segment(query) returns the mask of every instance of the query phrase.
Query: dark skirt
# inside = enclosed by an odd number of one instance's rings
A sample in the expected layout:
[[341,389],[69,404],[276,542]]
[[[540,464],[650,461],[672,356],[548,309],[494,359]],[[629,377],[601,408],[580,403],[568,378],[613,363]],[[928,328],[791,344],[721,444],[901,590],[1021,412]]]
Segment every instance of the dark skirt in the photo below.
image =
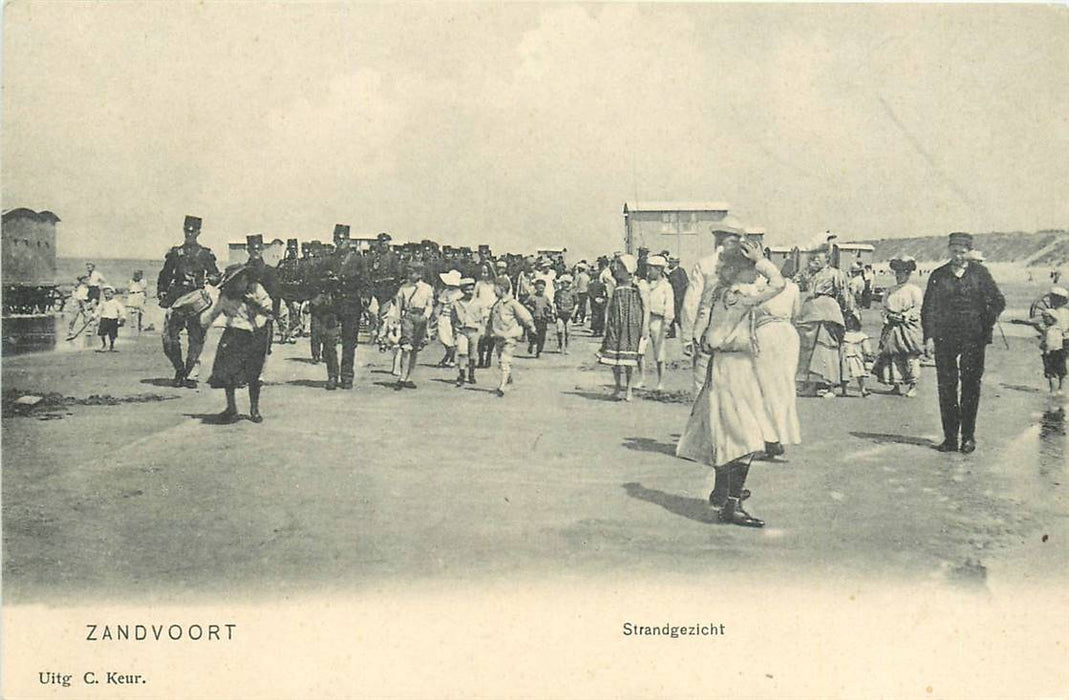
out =
[[637,366],[639,358],[639,346],[642,330],[643,308],[642,299],[636,287],[620,287],[615,290],[609,305],[603,341],[597,356],[600,363],[615,366]]
[[266,326],[255,331],[226,327],[219,343],[208,384],[213,388],[240,388],[250,384],[259,383],[268,348],[270,327]]

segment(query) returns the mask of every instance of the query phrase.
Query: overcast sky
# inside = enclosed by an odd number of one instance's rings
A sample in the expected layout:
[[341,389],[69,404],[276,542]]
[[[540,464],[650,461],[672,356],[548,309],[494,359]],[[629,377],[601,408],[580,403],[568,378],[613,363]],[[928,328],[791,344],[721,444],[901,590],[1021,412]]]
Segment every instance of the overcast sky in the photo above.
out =
[[15,2],[7,4],[4,19],[3,206],[54,210],[61,218],[61,255],[157,257],[180,240],[182,216],[189,212],[205,218],[203,242],[219,249],[249,232],[328,239],[335,222],[351,223],[355,235],[388,230],[400,238],[493,244],[499,250],[559,244],[586,255],[622,247],[622,203],[631,199],[728,201],[745,224],[764,226],[775,244],[806,240],[828,228],[850,238],[1069,226],[1069,13],[1065,7],[1006,6],[534,5],[386,5]]

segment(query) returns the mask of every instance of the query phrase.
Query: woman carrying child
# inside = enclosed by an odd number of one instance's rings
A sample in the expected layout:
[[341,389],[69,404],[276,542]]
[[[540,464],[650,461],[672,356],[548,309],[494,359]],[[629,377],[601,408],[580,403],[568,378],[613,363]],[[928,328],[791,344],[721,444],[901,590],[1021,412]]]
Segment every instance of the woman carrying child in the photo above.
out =
[[258,280],[242,264],[228,267],[219,285],[220,298],[201,318],[201,325],[207,329],[220,314],[226,316],[226,326],[218,346],[209,382],[210,387],[224,389],[226,394],[226,409],[217,417],[220,423],[233,423],[239,419],[236,404],[236,389],[248,386],[250,409],[249,419],[260,424],[263,420],[259,407],[262,371],[270,343],[270,326],[268,322],[272,319],[272,300]]

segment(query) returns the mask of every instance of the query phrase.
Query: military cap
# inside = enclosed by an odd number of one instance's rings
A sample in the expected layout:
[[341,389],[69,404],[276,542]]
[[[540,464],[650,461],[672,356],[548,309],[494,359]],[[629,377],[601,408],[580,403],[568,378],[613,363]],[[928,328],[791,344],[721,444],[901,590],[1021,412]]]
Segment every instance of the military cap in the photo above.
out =
[[246,246],[247,250],[262,250],[264,246],[262,234],[251,234],[246,236]]
[[310,252],[312,248],[311,242],[305,241],[300,244],[301,252]]
[[949,235],[948,245],[962,245],[971,249],[973,245],[973,237],[971,234],[963,232],[954,232]]
[[202,219],[196,216],[186,215],[184,221],[184,231],[191,232],[200,231],[202,226]]
[[299,247],[298,239],[292,238],[287,240],[287,250],[292,250],[296,251]]
[[336,224],[334,230],[333,236],[334,240],[346,240],[350,238],[350,226],[345,224]]
[[386,242],[393,240],[389,233],[385,232],[380,232],[377,236],[377,240],[382,241],[388,241]]

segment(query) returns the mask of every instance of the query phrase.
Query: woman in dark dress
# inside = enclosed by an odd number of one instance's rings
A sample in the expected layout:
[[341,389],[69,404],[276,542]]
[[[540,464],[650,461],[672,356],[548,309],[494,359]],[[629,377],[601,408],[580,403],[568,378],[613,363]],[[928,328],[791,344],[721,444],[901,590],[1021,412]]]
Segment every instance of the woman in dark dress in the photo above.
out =
[[[614,264],[613,273],[617,285],[609,302],[604,336],[601,347],[597,354],[599,362],[612,367],[615,385],[614,398],[618,399],[624,390],[623,400],[632,401],[632,376],[634,368],[638,366],[643,339],[648,338],[649,318],[648,306],[641,289],[634,284],[633,278],[637,268],[637,260],[632,255],[622,255]],[[622,376],[626,376],[626,390],[622,383]]]
[[259,410],[260,378],[270,343],[270,327],[272,301],[259,281],[241,265],[229,268],[220,284],[220,299],[202,317],[202,323],[206,329],[221,314],[226,316],[226,326],[218,347],[209,382],[210,387],[225,389],[227,406],[219,416],[220,422],[229,423],[237,421],[236,389],[248,386],[250,405],[250,421],[260,423],[264,420]]

